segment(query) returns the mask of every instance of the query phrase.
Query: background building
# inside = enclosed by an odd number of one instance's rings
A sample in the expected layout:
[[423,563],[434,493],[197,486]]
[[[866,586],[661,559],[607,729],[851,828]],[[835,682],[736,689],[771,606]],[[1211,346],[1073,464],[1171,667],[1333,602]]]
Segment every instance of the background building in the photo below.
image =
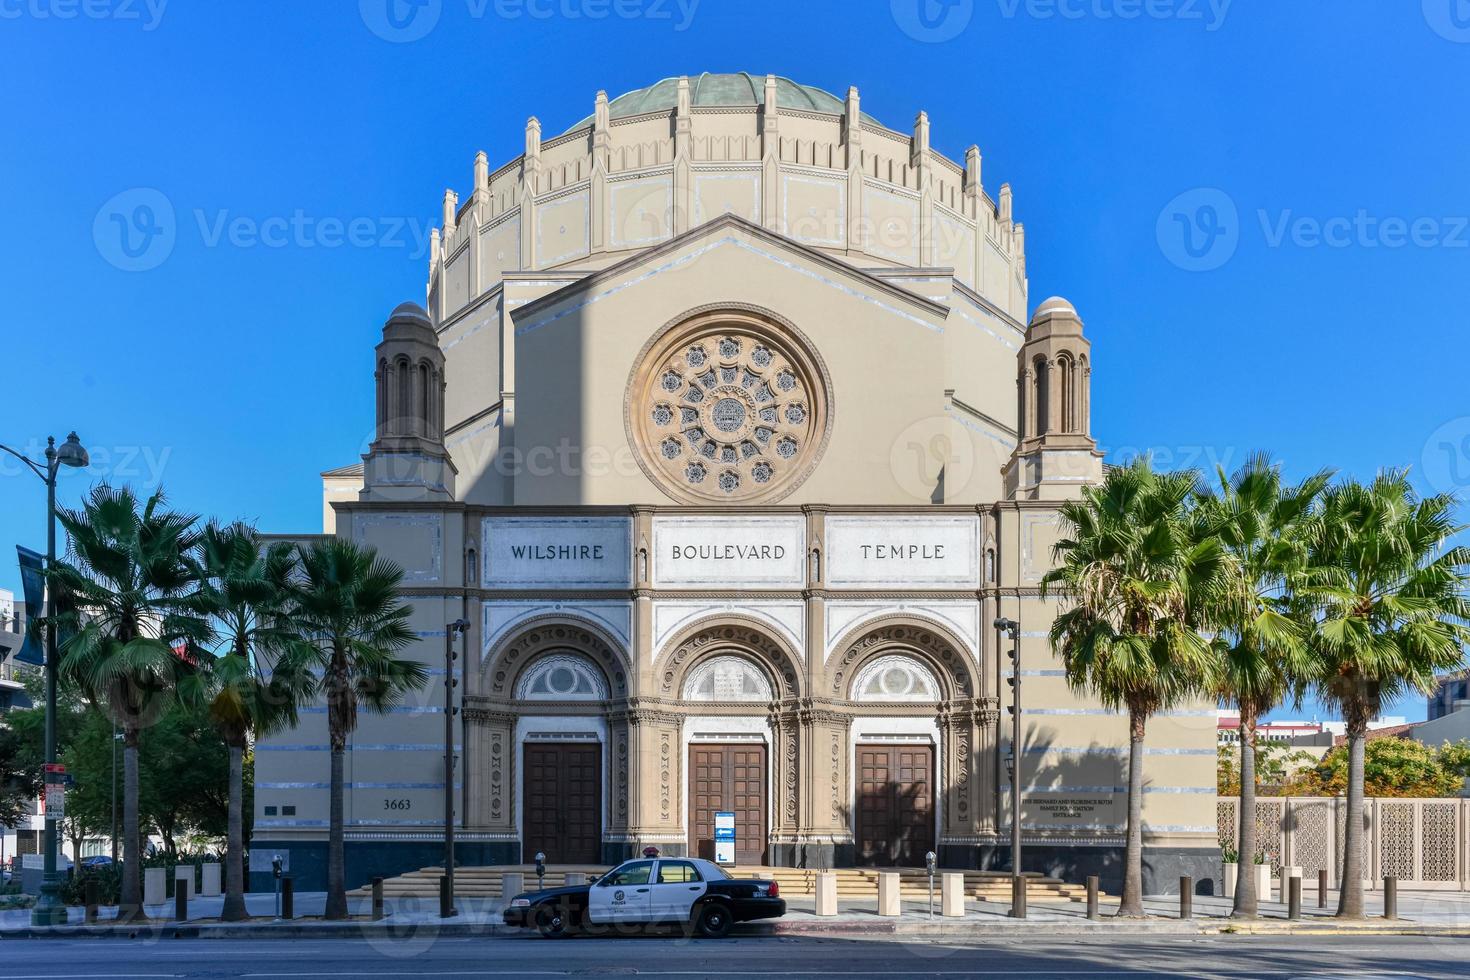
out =
[[[362,463],[323,474],[326,530],[375,547],[404,566],[421,642],[412,652],[442,678],[445,623],[469,619],[455,772],[442,765],[443,684],[385,717],[363,716],[346,768],[349,885],[439,861],[444,780],[454,779],[462,861],[516,864],[543,850],[554,863],[611,863],[651,843],[670,853],[709,853],[713,812],[735,810],[741,863],[812,866],[920,864],[931,848],[948,867],[1005,867],[1009,857],[1007,754],[1021,757],[1027,868],[1116,884],[1126,818],[1125,718],[1070,690],[1046,638],[1058,606],[1038,589],[1060,531],[1056,505],[1102,475],[1090,424],[1091,348],[1076,310],[1056,297],[1028,312],[1024,233],[1008,186],[986,193],[978,148],[953,162],[932,150],[927,116],[900,132],[863,113],[856,89],[841,98],[781,77],[709,75],[666,80],[612,100],[599,93],[590,116],[555,137],[528,121],[523,155],[495,168],[478,154],[464,203],[447,191],[423,308],[407,303],[392,312],[375,352],[376,434]],[[1216,874],[1214,706],[1197,703],[1150,722],[1145,838],[1151,890]],[[314,708],[296,730],[261,741],[256,758],[255,848],[288,850],[303,888],[323,880],[328,795],[325,709]],[[1026,698],[1024,743],[1011,747],[1001,705],[1009,669],[993,620],[1019,619]]]

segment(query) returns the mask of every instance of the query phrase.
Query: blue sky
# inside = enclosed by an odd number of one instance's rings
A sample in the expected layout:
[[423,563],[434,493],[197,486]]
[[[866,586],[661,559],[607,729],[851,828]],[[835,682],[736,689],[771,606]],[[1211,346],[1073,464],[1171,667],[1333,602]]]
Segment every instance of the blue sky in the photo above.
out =
[[[394,21],[384,1],[0,0],[0,62],[6,138],[0,151],[0,255],[6,383],[0,442],[26,449],[75,427],[94,454],[93,469],[64,476],[62,501],[70,503],[95,479],[164,484],[178,506],[288,532],[320,529],[319,470],[353,461],[370,434],[372,346],[388,309],[424,294],[424,240],[446,186],[468,194],[474,152],[485,149],[494,167],[519,153],[528,114],[554,134],[588,114],[598,88],[613,96],[666,76],[710,70],[784,74],[837,93],[857,84],[866,111],[901,131],[926,109],[936,147],[956,159],[977,142],[989,192],[1010,181],[1026,236],[1033,302],[1060,292],[1079,307],[1095,346],[1094,430],[1113,457],[1149,448],[1167,465],[1237,464],[1252,448],[1272,449],[1298,474],[1326,465],[1363,476],[1384,465],[1412,466],[1426,490],[1470,487],[1470,402],[1461,368],[1469,293],[1470,0],[879,0],[779,3],[750,0],[398,0]],[[8,460],[0,468],[0,541],[44,546],[44,488]],[[0,587],[19,588],[11,552],[0,556]],[[140,227],[164,231],[144,250]]]

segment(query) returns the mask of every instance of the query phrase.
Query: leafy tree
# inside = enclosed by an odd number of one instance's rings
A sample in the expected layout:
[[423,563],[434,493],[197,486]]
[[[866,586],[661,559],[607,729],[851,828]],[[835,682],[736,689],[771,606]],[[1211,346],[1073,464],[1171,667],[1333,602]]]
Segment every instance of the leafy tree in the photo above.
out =
[[70,633],[61,650],[61,675],[121,728],[124,737],[123,816],[124,873],[120,892],[125,916],[141,908],[141,848],[139,802],[139,752],[142,732],[154,723],[179,692],[197,678],[196,667],[174,652],[172,641],[202,634],[203,624],[180,605],[200,576],[189,555],[197,543],[196,517],[166,509],[161,489],[141,504],[130,489],[95,486],[80,509],[61,509],[57,515],[69,538],[67,559],[48,572],[62,608],[58,624]]
[[330,745],[330,787],[327,920],[347,917],[345,886],[343,769],[347,739],[357,726],[359,707],[380,713],[399,703],[408,692],[423,688],[428,676],[422,664],[396,656],[416,638],[408,624],[413,608],[403,603],[399,591],[403,571],[398,565],[346,539],[334,537],[298,548],[300,573],[291,615],[305,642],[296,645],[287,657],[304,659],[317,669],[315,694],[326,702]]
[[[1295,789],[1299,775],[1317,765],[1319,759],[1310,752],[1293,748],[1280,742],[1258,742],[1255,757],[1259,792],[1267,796],[1300,795]],[[1241,772],[1237,761],[1239,753],[1228,746],[1220,746],[1217,764],[1217,792],[1223,796],[1241,796]]]
[[193,608],[208,619],[212,630],[207,642],[212,653],[209,716],[228,750],[228,802],[224,921],[245,919],[244,804],[245,790],[244,771],[249,739],[296,725],[299,705],[311,697],[315,682],[302,657],[284,656],[296,634],[287,615],[291,592],[291,576],[296,566],[294,547],[284,542],[266,545],[252,527],[240,523],[223,526],[212,523],[205,529],[199,548],[204,579]]
[[[1318,472],[1295,487],[1286,485],[1279,466],[1264,454],[1255,454],[1231,477],[1218,468],[1218,488],[1200,499],[1197,513],[1201,536],[1215,536],[1231,560],[1225,565],[1227,586],[1219,591],[1207,618],[1218,631],[1219,665],[1216,695],[1240,708],[1238,848],[1244,854],[1256,854],[1255,801],[1258,787],[1256,726],[1265,713],[1282,701],[1295,685],[1294,679],[1311,673],[1309,627],[1293,614],[1292,587],[1307,563],[1306,533],[1314,519],[1316,501],[1331,479],[1330,472]],[[1249,918],[1259,915],[1255,875],[1245,875],[1235,890],[1233,916]]]
[[1110,471],[1100,486],[1084,488],[1081,499],[1062,504],[1061,515],[1070,529],[1054,548],[1059,565],[1042,579],[1043,594],[1063,593],[1074,604],[1056,618],[1050,633],[1052,646],[1061,654],[1070,686],[1090,692],[1109,707],[1126,709],[1129,723],[1129,783],[1124,885],[1118,916],[1143,917],[1142,844],[1143,749],[1148,718],[1186,698],[1212,688],[1215,663],[1209,643],[1196,630],[1198,615],[1219,587],[1228,561],[1217,539],[1199,536],[1188,510],[1199,480],[1194,472],[1156,473],[1145,458]]
[[[1466,752],[1470,754],[1470,742],[1447,743],[1438,750],[1410,739],[1383,737],[1367,741],[1364,750],[1363,782],[1365,797],[1429,798],[1461,795],[1465,777],[1461,769]],[[1289,787],[1291,795],[1340,796],[1346,792],[1350,776],[1349,747],[1339,746],[1329,751],[1317,765],[1301,772]]]
[[1361,851],[1366,727],[1384,703],[1409,690],[1432,691],[1436,673],[1461,666],[1461,647],[1470,637],[1470,602],[1466,596],[1470,550],[1443,544],[1465,529],[1453,519],[1455,501],[1449,496],[1418,497],[1403,471],[1387,471],[1368,484],[1348,480],[1327,490],[1322,514],[1309,543],[1310,577],[1302,592],[1313,605],[1317,621],[1314,642],[1318,665],[1315,683],[1322,699],[1340,709],[1346,725],[1347,751],[1345,854],[1338,915],[1355,919],[1363,916]]
[[170,860],[178,859],[183,838],[197,835],[216,841],[226,836],[230,779],[230,754],[227,746],[219,740],[206,703],[192,699],[172,704],[141,737],[143,759],[141,803],[143,815],[163,839],[165,856]]

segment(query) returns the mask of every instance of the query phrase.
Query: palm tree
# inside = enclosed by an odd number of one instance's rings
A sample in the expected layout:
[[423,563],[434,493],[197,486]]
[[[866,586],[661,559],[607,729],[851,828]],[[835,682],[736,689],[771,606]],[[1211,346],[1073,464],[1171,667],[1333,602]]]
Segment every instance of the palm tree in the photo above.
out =
[[[1258,783],[1256,760],[1256,723],[1296,687],[1296,679],[1311,674],[1309,626],[1293,615],[1291,590],[1305,566],[1307,537],[1319,498],[1332,476],[1327,471],[1316,473],[1294,487],[1285,484],[1280,466],[1263,454],[1253,456],[1231,477],[1218,468],[1218,491],[1201,497],[1197,513],[1204,534],[1216,537],[1232,560],[1227,567],[1228,583],[1208,617],[1217,632],[1216,645],[1220,653],[1217,695],[1240,708],[1240,790],[1237,847],[1247,865],[1257,852],[1255,806]],[[1238,918],[1258,915],[1256,875],[1244,874],[1237,880],[1233,913]]]
[[1454,519],[1455,499],[1445,494],[1420,499],[1403,471],[1385,471],[1368,484],[1350,480],[1330,488],[1324,496],[1321,518],[1309,544],[1311,570],[1302,591],[1318,618],[1313,640],[1319,662],[1316,685],[1322,700],[1339,708],[1345,721],[1348,750],[1347,810],[1338,917],[1357,918],[1363,915],[1361,840],[1363,829],[1364,749],[1367,726],[1385,703],[1411,690],[1432,691],[1436,673],[1460,666],[1463,646],[1470,638],[1470,548],[1445,546],[1446,540],[1466,530]]
[[327,706],[331,763],[330,788],[327,919],[347,917],[343,831],[343,769],[347,740],[357,725],[359,706],[381,713],[399,703],[408,692],[422,689],[428,677],[424,666],[416,661],[398,659],[397,653],[415,640],[415,634],[408,626],[413,607],[402,603],[399,588],[404,573],[398,565],[346,539],[334,537],[298,548],[299,581],[294,592],[291,617],[306,642],[301,649],[320,674],[315,689]]
[[175,651],[175,642],[199,638],[205,630],[201,621],[186,609],[186,599],[198,582],[199,572],[189,554],[199,540],[194,516],[166,509],[162,489],[154,493],[141,507],[132,490],[101,484],[93,489],[79,510],[61,509],[57,515],[69,538],[67,561],[59,562],[51,575],[63,612],[57,616],[62,634],[70,633],[61,650],[60,674],[121,728],[124,748],[123,875],[121,885],[121,915],[135,914],[141,907],[141,874],[138,749],[141,732],[155,721],[164,709],[199,678],[195,664]]
[[314,681],[299,655],[291,653],[292,628],[286,616],[296,549],[287,541],[266,545],[252,527],[239,523],[223,526],[213,522],[204,529],[197,553],[205,577],[191,607],[209,620],[211,631],[207,641],[214,658],[209,663],[211,679],[209,717],[229,750],[228,841],[225,874],[225,898],[221,918],[234,922],[246,918],[243,816],[243,761],[250,740],[297,724],[299,704],[311,697]]
[[1142,840],[1143,750],[1148,718],[1209,686],[1213,664],[1210,645],[1195,628],[1196,608],[1218,584],[1227,561],[1216,539],[1196,537],[1188,508],[1199,481],[1196,472],[1156,473],[1146,457],[1129,466],[1111,469],[1100,486],[1084,488],[1081,499],[1064,503],[1059,511],[1070,529],[1055,547],[1057,566],[1042,579],[1043,596],[1058,591],[1075,603],[1057,617],[1050,632],[1052,646],[1062,657],[1070,687],[1091,693],[1110,708],[1127,710],[1129,727],[1129,782],[1124,884],[1118,916],[1143,917]]

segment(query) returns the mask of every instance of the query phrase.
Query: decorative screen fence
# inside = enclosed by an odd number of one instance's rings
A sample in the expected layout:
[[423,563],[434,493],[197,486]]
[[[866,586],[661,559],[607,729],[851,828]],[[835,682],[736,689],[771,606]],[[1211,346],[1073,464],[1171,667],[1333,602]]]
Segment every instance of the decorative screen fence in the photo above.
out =
[[[1379,798],[1364,800],[1363,877],[1375,885],[1388,875],[1398,879],[1402,887],[1425,889],[1470,889],[1470,799],[1450,798],[1411,799]],[[1331,886],[1336,888],[1340,876],[1346,815],[1345,798],[1263,797],[1256,800],[1255,817],[1257,848],[1271,865],[1273,877],[1279,877],[1282,866],[1302,868],[1304,878],[1313,879],[1321,868],[1328,869]],[[1217,802],[1218,837],[1222,847],[1236,848],[1238,797],[1218,797]],[[1243,863],[1252,862],[1251,855],[1240,855]]]

